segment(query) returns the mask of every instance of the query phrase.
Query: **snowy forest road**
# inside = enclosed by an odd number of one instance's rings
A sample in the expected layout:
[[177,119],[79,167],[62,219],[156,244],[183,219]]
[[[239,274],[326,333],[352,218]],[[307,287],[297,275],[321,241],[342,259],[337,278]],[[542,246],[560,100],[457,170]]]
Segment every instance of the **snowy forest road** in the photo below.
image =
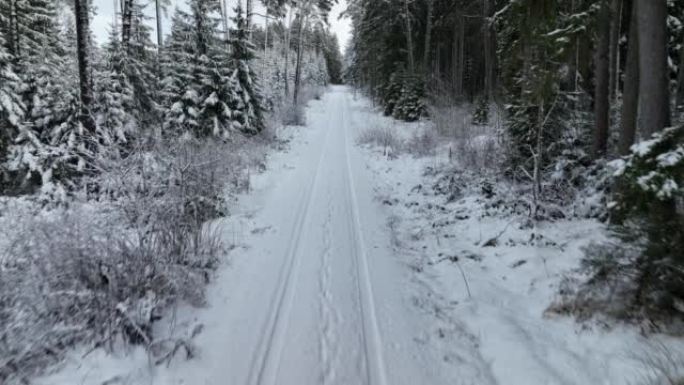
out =
[[430,358],[421,355],[421,350],[414,338],[418,328],[412,307],[403,294],[406,286],[406,271],[393,256],[386,216],[374,193],[371,177],[360,151],[355,145],[358,129],[349,121],[351,92],[345,87],[335,87],[309,109],[303,140],[296,139],[289,153],[279,155],[273,162],[283,170],[267,172],[262,181],[256,178],[255,191],[245,205],[257,207],[245,215],[252,229],[246,237],[246,247],[209,291],[210,307],[197,316],[206,328],[196,341],[202,348],[200,359],[173,367],[161,376],[163,383],[276,385],[339,384],[368,385],[442,383],[429,380],[437,373],[430,373]]

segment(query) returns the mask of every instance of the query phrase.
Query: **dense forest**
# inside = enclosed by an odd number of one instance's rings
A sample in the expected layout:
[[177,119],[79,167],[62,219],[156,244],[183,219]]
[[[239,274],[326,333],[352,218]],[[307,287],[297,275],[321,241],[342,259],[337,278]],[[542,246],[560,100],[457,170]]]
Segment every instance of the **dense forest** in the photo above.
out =
[[[231,21],[221,1],[191,1],[186,10],[168,10],[168,1],[156,1],[158,42],[151,41],[152,29],[145,12],[151,5],[142,1],[122,1],[120,15],[110,29],[110,39],[102,48],[94,42],[90,22],[97,10],[88,2],[5,0],[0,4],[2,87],[2,137],[0,151],[3,160],[3,191],[24,192],[56,182],[64,185],[91,167],[90,161],[98,158],[103,146],[132,147],[146,138],[180,137],[187,133],[197,138],[213,137],[227,139],[236,133],[254,135],[264,128],[264,113],[282,102],[291,87],[295,105],[303,84],[325,85],[328,81],[327,64],[339,62],[337,43],[324,27],[328,5],[301,4],[296,17],[285,20],[282,2],[268,3],[269,26],[252,28],[254,14],[239,7]],[[164,41],[161,18],[164,11],[173,13],[171,29]],[[277,85],[261,91],[257,75],[263,76]],[[263,66],[253,63],[257,50],[263,58]]]
[[[204,222],[227,214],[227,197],[248,189],[249,173],[259,167],[276,131],[283,124],[304,124],[303,108],[313,97],[319,97],[328,83],[341,81],[342,56],[336,36],[329,32],[327,20],[331,5],[329,1],[265,1],[265,14],[256,13],[254,2],[249,0],[230,10],[224,0],[190,0],[182,2],[130,0],[118,0],[106,43],[96,41],[93,24],[98,11],[92,0],[0,0],[0,217],[16,219],[16,233],[4,227],[0,242],[0,382],[19,380],[61,355],[67,347],[80,341],[109,341],[119,335],[135,343],[150,343],[152,322],[158,318],[157,311],[179,301],[201,304],[205,285],[220,253],[219,234],[207,234]],[[157,309],[142,316],[132,315],[142,308]],[[16,201],[29,211],[16,214]]]
[[507,178],[527,185],[529,216],[541,221],[566,216],[571,202],[600,190],[609,209],[591,214],[613,223],[615,232],[639,251],[621,249],[589,251],[586,263],[601,282],[624,278],[633,283],[627,291],[628,305],[638,313],[645,308],[680,316],[684,305],[684,254],[684,130],[681,126],[684,102],[684,3],[670,0],[616,0],[594,1],[571,0],[471,1],[407,0],[370,1],[352,0],[348,9],[355,31],[347,54],[349,82],[365,89],[387,114],[407,122],[427,116],[453,134],[454,123],[444,106],[472,105],[472,122],[477,125],[494,125],[504,154],[487,169]]
[[[99,0],[0,0],[0,384],[24,384],[74,363],[66,374],[101,377],[101,384],[176,383],[368,383],[479,383],[543,384],[612,383],[632,376],[636,360],[644,360],[646,384],[682,383],[684,297],[684,0],[112,0],[115,10],[103,40]],[[349,41],[338,40],[330,21],[350,23]],[[142,360],[151,377],[138,376]]]

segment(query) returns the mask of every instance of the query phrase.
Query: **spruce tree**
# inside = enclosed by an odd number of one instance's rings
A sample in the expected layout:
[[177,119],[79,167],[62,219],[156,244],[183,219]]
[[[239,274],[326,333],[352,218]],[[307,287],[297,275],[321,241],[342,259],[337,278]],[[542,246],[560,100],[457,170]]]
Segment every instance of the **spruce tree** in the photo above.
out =
[[232,113],[232,128],[247,134],[255,134],[261,131],[264,127],[263,109],[262,99],[251,63],[255,57],[253,44],[249,41],[249,33],[241,5],[239,3],[235,10],[234,22],[236,27],[231,34],[231,56],[230,66],[232,73],[228,79],[233,90],[230,105]]
[[155,72],[156,60],[154,44],[151,37],[151,29],[146,22],[148,18],[144,13],[146,5],[140,0],[133,0],[131,4],[130,35],[128,43],[125,47],[124,53],[123,70],[133,90],[134,108],[130,110],[142,128],[148,129],[158,123],[159,115],[157,86],[158,78]]
[[163,91],[163,98],[166,111],[164,121],[165,131],[179,135],[190,134],[196,137],[215,137],[226,138],[230,137],[232,113],[228,105],[232,95],[234,85],[226,76],[228,61],[225,52],[225,43],[219,39],[218,26],[219,21],[217,17],[219,4],[212,0],[191,0],[190,5],[191,14],[179,11],[174,15],[171,36],[165,48]]
[[109,145],[117,143],[126,143],[133,135],[137,128],[136,118],[132,112],[138,111],[135,96],[134,89],[125,73],[126,65],[126,55],[120,42],[115,28],[112,29],[108,43],[105,47],[105,56],[103,66],[96,75],[95,89],[96,105],[96,120],[99,130],[103,133],[102,138],[104,144]]
[[2,34],[0,34],[0,192],[3,188],[1,187],[7,182],[5,172],[5,162],[9,145],[13,142],[22,123],[25,108],[20,98],[21,84],[20,78],[15,74],[11,63],[12,59],[6,50]]
[[195,83],[191,66],[194,60],[192,36],[192,28],[189,21],[190,15],[177,8],[172,18],[170,35],[166,42],[162,63],[164,77],[162,81],[162,89],[161,98],[164,110],[163,135],[167,137],[179,136],[198,129],[199,124],[197,120],[199,113],[196,91],[192,88]]

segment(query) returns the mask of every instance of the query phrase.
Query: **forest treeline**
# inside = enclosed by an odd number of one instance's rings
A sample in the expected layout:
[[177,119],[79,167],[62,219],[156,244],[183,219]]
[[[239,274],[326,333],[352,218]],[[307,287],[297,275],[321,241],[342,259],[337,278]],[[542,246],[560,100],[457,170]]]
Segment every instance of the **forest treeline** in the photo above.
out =
[[615,232],[626,242],[621,247],[588,249],[587,264],[601,282],[629,281],[618,290],[632,310],[654,309],[681,316],[684,312],[684,185],[684,130],[681,126],[684,101],[684,1],[667,0],[349,0],[348,16],[352,19],[353,35],[347,54],[349,82],[361,87],[390,115],[410,122],[428,114],[435,121],[449,121],[434,106],[473,105],[472,124],[495,127],[503,156],[489,155],[498,160],[491,171],[511,181],[529,186],[529,216],[540,220],[562,217],[570,200],[579,199],[589,188],[604,195],[602,219],[609,219]]
[[[205,289],[228,246],[212,220],[228,215],[233,197],[250,191],[250,175],[264,168],[265,154],[283,141],[275,135],[282,125],[304,123],[303,108],[310,99],[320,96],[328,83],[340,81],[342,61],[337,40],[326,24],[330,1],[263,1],[267,11],[260,14],[253,0],[241,2],[232,10],[221,0],[187,0],[183,6],[171,10],[170,1],[118,0],[107,41],[101,44],[94,39],[96,9],[91,0],[0,0],[0,384],[27,383],[78,346],[90,346],[112,352],[131,344],[145,346],[152,364],[161,365],[183,352],[190,358],[196,349],[184,330],[160,332],[152,326],[178,304],[205,305]],[[162,31],[164,14],[171,15],[170,31]]]
[[[97,10],[89,0],[0,0],[0,147],[2,190],[13,193],[29,192],[56,182],[65,187],[81,174],[94,171],[93,163],[105,149],[130,147],[155,137],[172,138],[189,134],[197,138],[213,137],[228,140],[235,135],[255,135],[265,127],[265,115],[285,105],[299,105],[302,88],[340,81],[341,60],[336,36],[328,32],[326,23],[331,3],[326,1],[265,1],[266,15],[255,14],[252,0],[230,11],[221,0],[189,0],[186,7],[170,9],[170,1],[121,0],[106,43],[101,47],[94,40],[91,24]],[[170,31],[162,31],[162,19],[167,12],[172,15]],[[154,9],[157,20],[150,20],[148,7]],[[152,41],[154,25],[157,30],[158,41]],[[255,19],[262,16],[267,22],[257,24]]]

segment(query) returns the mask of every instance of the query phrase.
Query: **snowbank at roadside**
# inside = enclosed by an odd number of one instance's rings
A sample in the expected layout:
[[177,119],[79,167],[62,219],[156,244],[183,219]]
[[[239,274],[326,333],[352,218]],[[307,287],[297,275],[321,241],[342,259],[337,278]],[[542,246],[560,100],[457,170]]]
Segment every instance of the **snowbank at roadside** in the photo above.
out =
[[[442,346],[445,361],[450,362],[454,373],[468,373],[467,361],[459,358],[463,346],[475,345],[488,365],[492,383],[512,385],[559,384],[652,384],[667,371],[675,372],[677,363],[684,362],[684,341],[679,338],[643,333],[639,325],[625,325],[597,319],[581,322],[548,310],[560,296],[587,278],[579,269],[584,248],[610,239],[605,225],[594,219],[568,218],[536,223],[510,206],[515,189],[495,177],[463,170],[453,159],[449,145],[436,143],[431,155],[417,157],[412,140],[418,133],[431,129],[429,123],[403,123],[382,117],[362,98],[354,104],[360,141],[366,148],[368,166],[376,176],[377,199],[386,206],[397,256],[412,273],[413,302],[421,311],[433,316],[434,326],[426,338]],[[393,140],[370,141],[367,136],[370,130]],[[403,147],[405,151],[387,151],[389,141],[393,148]]]

